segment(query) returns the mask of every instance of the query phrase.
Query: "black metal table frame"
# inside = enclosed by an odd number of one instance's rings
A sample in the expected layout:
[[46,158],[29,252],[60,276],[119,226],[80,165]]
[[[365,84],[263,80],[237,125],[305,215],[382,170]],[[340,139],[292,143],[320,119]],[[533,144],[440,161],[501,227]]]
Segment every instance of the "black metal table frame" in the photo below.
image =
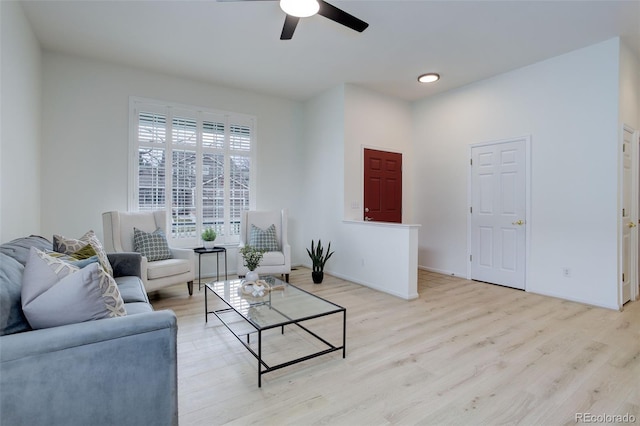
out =
[[[271,292],[269,292],[269,300],[255,303],[250,306],[266,305],[290,320],[262,328],[257,325],[240,313],[222,297],[221,297],[205,283],[205,323],[208,323],[208,314],[213,313],[220,321],[247,349],[258,360],[258,387],[261,387],[262,380],[262,375],[270,372],[330,353],[341,350],[343,359],[346,358],[346,308],[340,306],[300,288],[289,284],[297,289],[314,297],[321,299],[330,304],[336,307],[336,309],[325,313],[313,315],[297,319],[292,319],[283,313],[272,307],[270,302]],[[325,344],[329,348],[296,359],[275,365],[269,366],[262,358],[262,332],[281,327],[281,333],[284,334],[284,326],[293,324],[297,326]],[[336,346],[299,323],[314,319],[339,313],[343,312],[343,333],[342,346]],[[255,332],[250,332],[246,334],[247,343],[245,343],[239,334],[233,331],[226,321],[222,319],[220,315],[228,312],[233,312],[242,318],[256,330]],[[229,307],[208,312],[207,290],[211,291]],[[254,333],[258,333],[258,352],[254,351],[250,346],[250,335]]]
[[225,280],[229,279],[228,278],[227,267],[227,252],[225,247],[216,246],[209,249],[203,247],[195,248],[194,251],[198,256],[198,290],[200,291],[202,287],[201,274],[201,259],[202,255],[207,254],[216,254],[216,281],[219,281],[219,254],[224,252],[225,270]]

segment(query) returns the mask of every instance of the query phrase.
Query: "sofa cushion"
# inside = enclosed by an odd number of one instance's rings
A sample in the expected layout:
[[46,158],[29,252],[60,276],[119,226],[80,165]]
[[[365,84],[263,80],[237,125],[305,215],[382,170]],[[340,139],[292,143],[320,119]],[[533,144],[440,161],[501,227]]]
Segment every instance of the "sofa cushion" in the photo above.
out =
[[280,250],[278,242],[275,224],[271,224],[268,228],[264,229],[264,230],[252,224],[251,225],[249,241],[249,245],[250,245],[260,250],[271,251],[278,251]]
[[187,273],[192,269],[189,261],[185,259],[177,259],[170,259],[147,263],[147,279],[154,279]]
[[21,285],[24,266],[15,259],[0,251],[0,335],[11,334],[31,330],[31,329],[22,311],[21,302]]
[[104,269],[109,275],[113,276],[113,271],[101,242],[99,240],[93,230],[89,230],[79,239],[68,238],[58,235],[54,235],[53,240],[53,250],[57,252],[68,254],[72,254],[80,251],[88,245],[91,245],[98,257],[100,263]]
[[153,308],[152,308],[151,304],[147,303],[137,302],[132,302],[127,304],[126,302],[125,307],[127,311],[127,315],[135,315],[149,312],[153,312]]
[[[125,304],[133,302],[140,302],[149,303],[142,281],[138,277],[132,276],[115,277],[115,280],[118,285],[119,290],[123,300],[124,300]],[[127,309],[127,314],[131,314],[130,313]]]
[[67,262],[50,256],[38,249],[32,247],[28,261],[24,270],[21,295],[23,312],[32,328],[36,329],[53,327],[92,320],[126,315],[124,304],[117,285],[113,278],[97,262],[80,269]]
[[134,251],[138,252],[145,256],[149,262],[152,262],[171,258],[171,252],[165,235],[162,229],[158,228],[152,233],[148,233],[140,230],[134,227]]

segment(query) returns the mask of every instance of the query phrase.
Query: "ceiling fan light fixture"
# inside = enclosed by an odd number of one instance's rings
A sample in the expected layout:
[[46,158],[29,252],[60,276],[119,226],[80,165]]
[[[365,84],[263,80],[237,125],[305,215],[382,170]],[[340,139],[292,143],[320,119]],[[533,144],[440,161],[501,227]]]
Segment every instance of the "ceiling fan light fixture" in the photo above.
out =
[[439,80],[440,79],[440,75],[436,73],[425,73],[427,74],[423,74],[418,77],[418,81],[422,83],[431,83]]
[[319,10],[320,5],[317,0],[280,0],[280,6],[283,11],[287,14],[296,17],[309,17],[316,14]]

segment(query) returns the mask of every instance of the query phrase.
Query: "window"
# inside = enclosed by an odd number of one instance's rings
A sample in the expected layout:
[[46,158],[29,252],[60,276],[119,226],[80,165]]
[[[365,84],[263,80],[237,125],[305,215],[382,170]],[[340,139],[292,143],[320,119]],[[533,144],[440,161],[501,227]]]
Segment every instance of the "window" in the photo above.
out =
[[255,118],[239,114],[210,111],[179,105],[171,105],[132,97],[130,108],[131,118],[131,137],[130,206],[131,210],[146,211],[165,209],[169,213],[168,236],[176,246],[200,246],[200,234],[205,227],[213,227],[218,235],[218,243],[233,243],[239,241],[241,212],[253,206],[253,190],[252,167],[255,148]]

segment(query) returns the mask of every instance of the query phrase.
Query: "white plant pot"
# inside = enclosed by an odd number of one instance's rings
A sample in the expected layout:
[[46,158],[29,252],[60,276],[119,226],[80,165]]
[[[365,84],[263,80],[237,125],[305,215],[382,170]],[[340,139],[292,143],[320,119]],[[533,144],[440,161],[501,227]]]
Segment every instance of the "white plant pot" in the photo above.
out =
[[214,247],[215,245],[215,241],[203,241],[204,248],[209,249]]
[[250,271],[246,273],[245,278],[246,281],[250,281],[255,282],[259,279],[259,274],[254,270],[255,271]]

